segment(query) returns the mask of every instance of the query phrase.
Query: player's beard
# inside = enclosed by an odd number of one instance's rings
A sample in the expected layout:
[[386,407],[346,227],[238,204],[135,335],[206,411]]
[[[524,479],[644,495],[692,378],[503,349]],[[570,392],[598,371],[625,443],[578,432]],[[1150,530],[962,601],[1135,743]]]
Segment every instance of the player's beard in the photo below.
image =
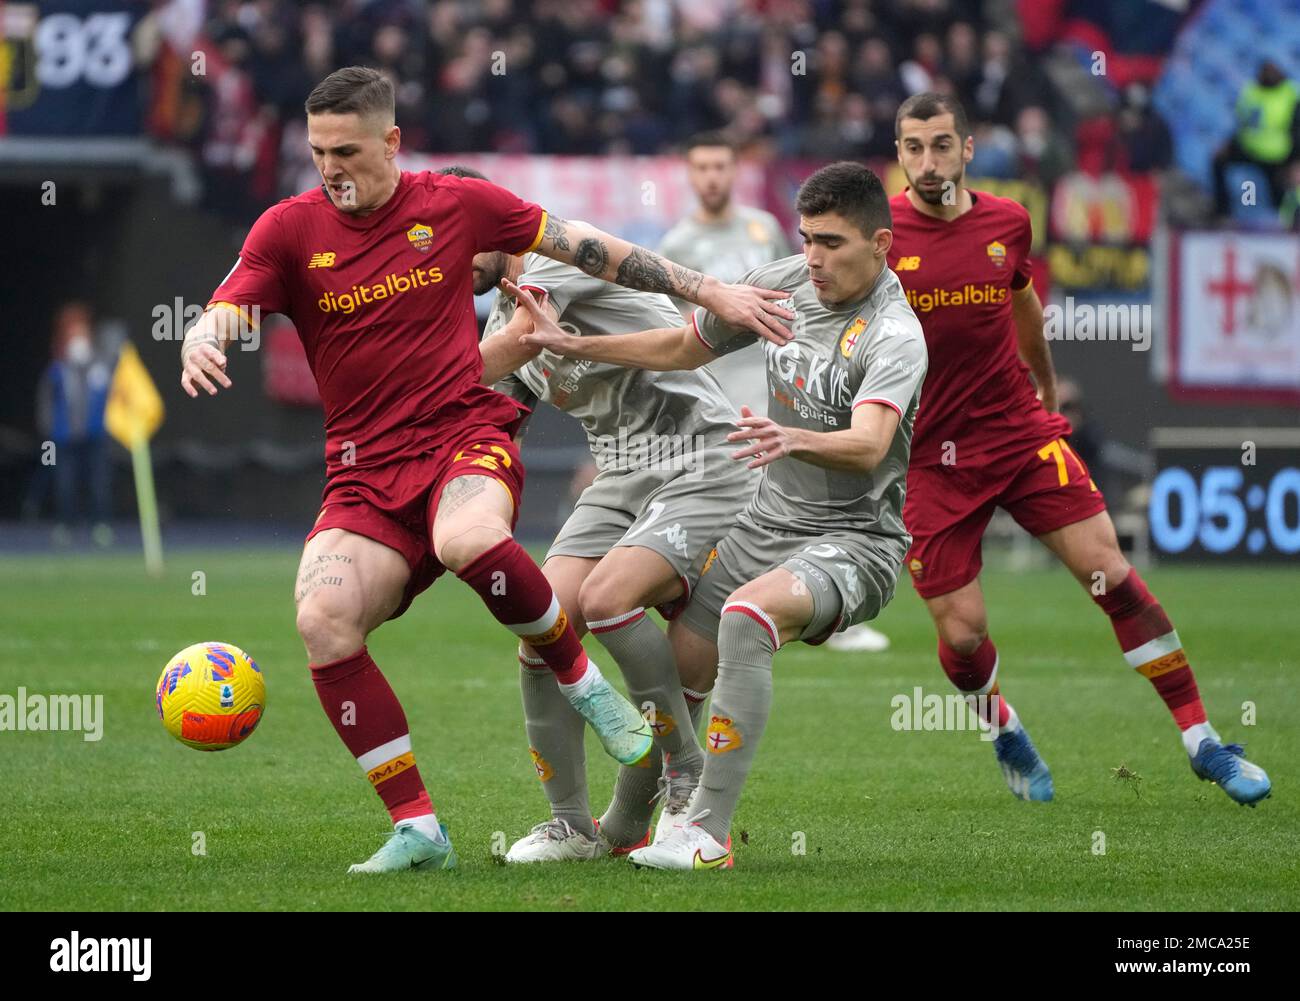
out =
[[[913,178],[908,174],[908,184],[925,203],[932,205],[944,205],[944,196],[949,184],[952,186],[951,190],[955,192],[960,190],[964,183],[964,168],[953,177],[945,177],[936,173],[928,174],[918,178]],[[920,182],[939,181],[938,186],[931,190],[927,190],[921,187]]]
[[710,215],[719,215],[726,211],[730,203],[731,193],[729,189],[724,189],[718,192],[708,192],[700,196],[701,205]]

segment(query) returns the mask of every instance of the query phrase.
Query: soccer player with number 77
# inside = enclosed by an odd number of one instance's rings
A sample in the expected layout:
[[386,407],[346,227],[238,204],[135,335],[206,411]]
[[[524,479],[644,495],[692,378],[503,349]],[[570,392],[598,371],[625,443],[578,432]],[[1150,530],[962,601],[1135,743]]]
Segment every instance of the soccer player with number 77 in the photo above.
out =
[[678,295],[724,313],[740,325],[783,343],[789,339],[777,292],[718,283],[583,223],[567,222],[487,181],[399,170],[393,84],[377,70],[351,66],[330,74],[307,98],[307,138],[323,185],[270,207],[253,225],[238,259],[183,342],[181,387],[192,397],[229,387],[226,350],[261,313],[282,312],[295,322],[325,406],[327,481],[319,514],[304,546],[295,593],[298,625],[321,706],[389,811],[396,830],[373,856],[349,870],[362,873],[449,868],[456,858],[417,769],[404,710],[365,646],[370,632],[403,612],[444,570],[451,570],[480,596],[490,613],[545,660],[572,706],[598,734],[607,753],[621,762],[635,762],[651,749],[650,733],[639,711],[618,693],[591,663],[546,578],[513,537],[524,476],[513,434],[527,410],[479,383],[482,367],[472,300],[472,259],[480,252],[539,253],[628,288]]
[[996,728],[995,754],[1011,792],[1023,800],[1046,801],[1054,796],[1051,774],[1010,704],[1000,694],[999,657],[990,637],[979,579],[981,537],[996,507],[1002,507],[1065,564],[1111,621],[1127,663],[1151,682],[1175,718],[1194,774],[1217,784],[1234,802],[1253,805],[1270,794],[1270,781],[1262,769],[1245,759],[1240,745],[1224,745],[1208,720],[1176,629],[1122,553],[1103,498],[1068,440],[1071,425],[1057,412],[1055,376],[1043,326],[1043,307],[1034,291],[1027,261],[1032,235],[1027,211],[1017,203],[965,187],[965,168],[973,156],[973,141],[963,106],[952,97],[924,92],[905,100],[896,114],[897,151],[910,187],[891,200],[895,236],[888,258],[924,328],[930,362],[912,448],[904,519],[913,539],[907,562],[911,576],[936,625],[939,661],[951,682],[963,693],[1000,696],[979,701],[987,723]]

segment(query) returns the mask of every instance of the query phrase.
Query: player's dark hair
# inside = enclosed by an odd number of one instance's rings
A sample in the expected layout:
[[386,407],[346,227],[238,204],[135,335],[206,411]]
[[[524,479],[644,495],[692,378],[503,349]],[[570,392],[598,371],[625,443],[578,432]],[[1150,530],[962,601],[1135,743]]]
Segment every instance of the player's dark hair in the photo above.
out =
[[892,229],[892,219],[888,198],[880,180],[874,172],[860,163],[849,161],[840,161],[822,168],[805,180],[796,197],[796,210],[800,215],[809,217],[832,213],[840,215],[854,224],[869,238],[880,228]]
[[737,155],[736,144],[721,132],[715,131],[707,131],[694,134],[686,141],[684,151],[688,153],[697,148],[706,147],[722,147],[729,150],[733,158]]
[[961,102],[953,96],[932,92],[921,92],[907,99],[899,106],[896,116],[895,139],[901,138],[901,122],[908,117],[924,121],[946,113],[952,113],[959,142],[964,142],[971,134],[969,119]]
[[462,165],[454,164],[439,169],[435,172],[441,175],[448,175],[463,178],[472,178],[487,181],[488,179],[485,174],[473,168]]
[[391,80],[379,71],[369,67],[349,66],[332,72],[311,91],[305,103],[306,112],[310,115],[326,113],[341,114],[355,113],[362,117],[381,115],[391,122],[395,116],[395,92]]

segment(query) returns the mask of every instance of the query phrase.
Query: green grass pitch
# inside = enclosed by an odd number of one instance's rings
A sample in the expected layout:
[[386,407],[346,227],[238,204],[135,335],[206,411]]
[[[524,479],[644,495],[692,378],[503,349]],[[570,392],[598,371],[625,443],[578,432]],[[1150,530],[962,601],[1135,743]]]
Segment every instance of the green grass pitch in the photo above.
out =
[[[1192,776],[1169,716],[1148,683],[1124,665],[1106,620],[1065,572],[986,572],[985,583],[1004,687],[1053,771],[1058,799],[1052,804],[1022,804],[1007,793],[989,746],[970,732],[898,732],[890,727],[890,698],[918,686],[946,695],[924,607],[905,581],[879,623],[894,642],[884,655],[842,654],[795,644],[777,655],[773,718],[735,823],[738,862],[731,873],[670,874],[638,871],[622,861],[531,868],[505,867],[491,853],[547,815],[523,735],[513,643],[458,581],[445,579],[371,639],[371,650],[405,704],[422,773],[462,860],[456,872],[362,878],[346,876],[347,864],[367,858],[388,829],[386,814],[320,711],[293,626],[291,590],[297,554],[283,549],[171,553],[166,579],[150,581],[136,560],[118,556],[0,558],[0,693],[103,693],[104,739],[86,743],[78,733],[0,732],[6,820],[0,827],[0,907],[7,909],[1214,909],[1297,909],[1300,879],[1295,866],[1300,738],[1294,574],[1286,569],[1154,569],[1146,576],[1180,630],[1213,722],[1227,740],[1241,740],[1274,780],[1274,796],[1251,811]],[[171,739],[154,715],[153,684],[171,653],[207,638],[235,643],[254,654],[267,675],[269,709],[246,745],[218,754],[196,753]],[[615,768],[588,740],[593,808],[603,810]],[[206,596],[191,594],[195,570],[206,573]],[[1257,708],[1254,726],[1241,722],[1247,701]],[[195,832],[202,832],[207,855],[194,855]],[[589,643],[612,677],[618,670]],[[1116,778],[1121,765],[1141,780]]]

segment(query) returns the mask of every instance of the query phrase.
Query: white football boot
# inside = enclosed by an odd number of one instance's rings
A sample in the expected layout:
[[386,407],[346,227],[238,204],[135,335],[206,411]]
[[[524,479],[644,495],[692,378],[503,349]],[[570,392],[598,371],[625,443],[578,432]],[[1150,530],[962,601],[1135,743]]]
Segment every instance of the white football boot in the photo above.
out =
[[684,825],[672,830],[660,841],[630,853],[629,860],[638,867],[685,871],[732,868],[734,861],[729,838],[726,846],[720,844],[696,822],[708,814],[707,810],[691,817]]
[[554,819],[535,825],[525,837],[515,842],[504,857],[507,863],[520,863],[594,860],[604,854],[604,847],[600,839],[589,837],[573,829],[566,820]]
[[662,800],[663,805],[651,844],[658,844],[686,824],[687,820],[694,812],[694,806],[699,790],[699,777],[685,774],[675,775],[668,773],[668,761],[664,760],[664,772],[658,780],[659,788],[655,798]]

